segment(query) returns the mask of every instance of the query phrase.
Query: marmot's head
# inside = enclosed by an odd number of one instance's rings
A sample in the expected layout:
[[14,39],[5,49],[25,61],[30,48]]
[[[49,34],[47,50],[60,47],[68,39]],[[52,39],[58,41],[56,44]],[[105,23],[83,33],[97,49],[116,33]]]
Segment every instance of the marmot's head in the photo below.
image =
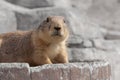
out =
[[69,34],[66,23],[64,19],[64,17],[60,16],[50,16],[52,17],[47,17],[47,19],[41,23],[41,24],[38,29],[39,35],[40,38],[46,41],[51,42],[59,42],[63,41],[67,39]]

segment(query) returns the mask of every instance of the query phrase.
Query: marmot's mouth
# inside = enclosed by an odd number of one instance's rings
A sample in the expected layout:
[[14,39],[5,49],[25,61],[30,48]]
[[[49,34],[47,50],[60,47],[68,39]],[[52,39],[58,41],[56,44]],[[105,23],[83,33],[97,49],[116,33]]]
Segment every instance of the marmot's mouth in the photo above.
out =
[[55,31],[52,35],[53,36],[60,36],[61,37],[62,36],[60,32],[59,31]]

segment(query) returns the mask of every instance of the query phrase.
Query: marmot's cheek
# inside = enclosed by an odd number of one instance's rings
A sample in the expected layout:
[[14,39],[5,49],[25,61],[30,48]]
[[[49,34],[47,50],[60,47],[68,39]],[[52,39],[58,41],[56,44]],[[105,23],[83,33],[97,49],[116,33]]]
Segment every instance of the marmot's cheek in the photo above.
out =
[[0,48],[2,44],[2,39],[0,39]]
[[61,35],[64,36],[64,31],[61,31]]
[[49,31],[48,35],[51,36],[53,35],[53,31]]

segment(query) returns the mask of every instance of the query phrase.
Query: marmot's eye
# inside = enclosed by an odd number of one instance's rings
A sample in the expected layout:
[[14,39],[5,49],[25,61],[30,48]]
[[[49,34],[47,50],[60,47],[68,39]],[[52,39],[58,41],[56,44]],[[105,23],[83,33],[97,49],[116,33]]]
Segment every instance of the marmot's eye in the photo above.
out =
[[48,19],[47,17],[46,22],[49,22],[49,18]]
[[67,23],[65,22],[67,21],[63,20],[64,23]]

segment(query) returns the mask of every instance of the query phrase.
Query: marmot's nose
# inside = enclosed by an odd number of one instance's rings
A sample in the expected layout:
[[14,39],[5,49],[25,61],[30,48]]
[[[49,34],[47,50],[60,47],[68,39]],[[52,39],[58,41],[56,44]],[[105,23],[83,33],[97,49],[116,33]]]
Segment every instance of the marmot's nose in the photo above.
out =
[[62,28],[59,27],[55,27],[53,28],[58,31]]

